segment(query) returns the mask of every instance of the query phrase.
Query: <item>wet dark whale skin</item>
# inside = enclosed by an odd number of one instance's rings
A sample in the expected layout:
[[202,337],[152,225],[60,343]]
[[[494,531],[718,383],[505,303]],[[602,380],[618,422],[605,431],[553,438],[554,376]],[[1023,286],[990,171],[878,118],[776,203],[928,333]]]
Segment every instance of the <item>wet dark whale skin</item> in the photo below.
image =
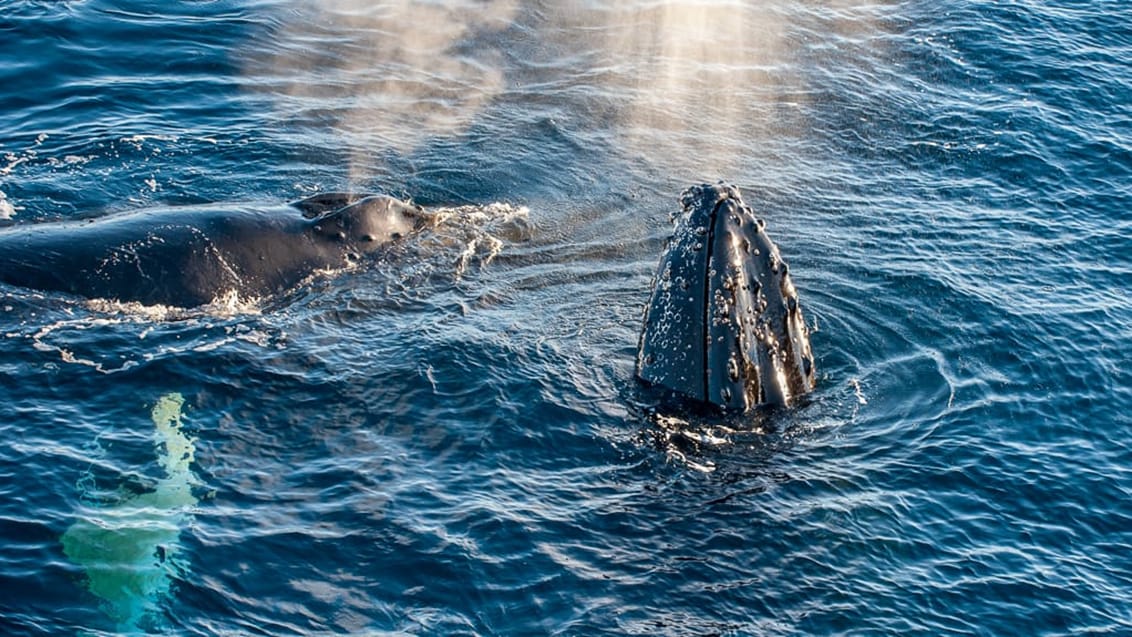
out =
[[210,303],[220,295],[234,290],[244,298],[261,297],[285,291],[318,270],[341,268],[423,226],[420,208],[386,196],[345,193],[326,193],[288,204],[234,204],[152,208],[116,214],[90,220],[17,225],[0,231],[0,281],[21,287],[152,305],[194,307]]
[[644,319],[637,362],[637,375],[645,384],[665,388],[697,403],[711,405],[728,412],[744,412],[763,406],[785,406],[814,387],[815,369],[808,330],[785,262],[765,231],[765,225],[743,201],[737,187],[721,184],[705,184],[686,189],[681,198],[683,211],[675,217],[676,227],[658,269]]

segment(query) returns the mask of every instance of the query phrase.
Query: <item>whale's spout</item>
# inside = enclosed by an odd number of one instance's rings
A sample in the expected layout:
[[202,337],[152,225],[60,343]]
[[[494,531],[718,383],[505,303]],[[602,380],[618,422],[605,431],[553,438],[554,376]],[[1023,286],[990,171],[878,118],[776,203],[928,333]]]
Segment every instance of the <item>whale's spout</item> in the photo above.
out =
[[688,188],[681,197],[682,211],[675,216],[676,227],[655,276],[651,299],[646,307],[637,363],[637,376],[648,385],[666,388],[698,402],[714,405],[726,411],[746,411],[762,405],[783,406],[814,388],[815,368],[807,327],[785,262],[765,231],[764,224],[743,201],[737,187],[723,184],[704,184]]

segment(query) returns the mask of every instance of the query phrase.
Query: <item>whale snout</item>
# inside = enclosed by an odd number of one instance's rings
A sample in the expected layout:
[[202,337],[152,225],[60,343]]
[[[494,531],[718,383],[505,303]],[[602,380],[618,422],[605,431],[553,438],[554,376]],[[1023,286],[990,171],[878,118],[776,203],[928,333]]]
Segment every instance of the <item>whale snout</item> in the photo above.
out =
[[387,243],[398,240],[409,234],[425,227],[428,223],[429,217],[421,207],[392,197],[381,195],[370,195],[352,202],[339,209],[326,213],[312,221],[314,231],[318,234],[333,240],[351,243],[364,250],[377,248]]
[[704,184],[687,189],[681,197],[682,210],[674,216],[676,228],[658,268],[650,301],[646,307],[637,363],[637,376],[648,384],[669,389],[695,401],[710,404],[726,410],[745,411],[761,405],[785,405],[813,388],[815,372],[808,331],[786,264],[765,231],[765,225],[744,202],[737,187],[723,184]]
[[429,218],[421,206],[389,197],[375,197],[376,201],[370,202],[364,200],[358,203],[366,205],[359,229],[364,240],[371,242],[381,242],[401,239],[402,237],[427,225]]

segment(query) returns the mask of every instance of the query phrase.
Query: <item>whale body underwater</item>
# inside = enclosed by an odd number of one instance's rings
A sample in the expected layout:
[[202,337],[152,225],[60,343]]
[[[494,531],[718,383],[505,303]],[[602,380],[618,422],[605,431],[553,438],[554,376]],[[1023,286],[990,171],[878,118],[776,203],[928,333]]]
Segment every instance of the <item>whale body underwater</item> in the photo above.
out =
[[[114,214],[92,220],[22,224],[0,230],[0,281],[17,286],[95,298],[190,308],[205,305],[232,291],[245,298],[260,298],[287,291],[318,271],[345,268],[427,226],[429,217],[420,207],[382,194],[325,193],[287,204],[268,205],[238,204],[153,208]],[[636,375],[644,384],[673,392],[685,400],[731,412],[744,412],[763,406],[787,406],[814,387],[815,369],[808,331],[785,261],[736,187],[720,183],[692,186],[681,195],[682,209],[655,276],[639,342]]]

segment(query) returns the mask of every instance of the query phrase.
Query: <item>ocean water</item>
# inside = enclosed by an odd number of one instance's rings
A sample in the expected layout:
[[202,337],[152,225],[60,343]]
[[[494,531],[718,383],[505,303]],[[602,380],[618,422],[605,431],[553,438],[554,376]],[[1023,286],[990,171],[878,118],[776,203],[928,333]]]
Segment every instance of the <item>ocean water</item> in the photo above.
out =
[[[325,190],[387,191],[444,212],[448,221],[371,266],[313,279],[279,299],[231,299],[197,311],[126,306],[0,285],[0,635],[237,635],[641,635],[1132,634],[1132,9],[1124,2],[605,0],[556,3],[523,0],[182,2],[0,0],[0,224],[48,223],[149,207],[235,200],[287,201]],[[812,325],[819,388],[803,405],[737,422],[655,417],[632,375],[643,305],[683,187],[722,179],[738,184],[779,245]]]

